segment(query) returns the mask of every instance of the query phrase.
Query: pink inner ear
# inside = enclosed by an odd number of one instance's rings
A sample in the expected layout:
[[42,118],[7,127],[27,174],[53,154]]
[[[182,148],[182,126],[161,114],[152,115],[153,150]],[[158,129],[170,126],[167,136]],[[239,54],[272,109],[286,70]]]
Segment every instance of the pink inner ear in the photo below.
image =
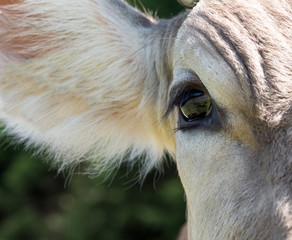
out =
[[[1,45],[0,49],[5,55],[9,55],[15,57],[13,58],[22,59],[29,59],[41,56],[51,51],[56,48],[54,44],[53,45],[53,40],[49,43],[49,36],[41,35],[28,34],[27,36],[23,37],[16,37],[10,40],[3,44],[0,44]],[[13,29],[9,34],[12,35],[17,33],[17,29]],[[49,44],[46,47],[43,43],[46,42]]]
[[23,0],[0,0],[0,5],[2,5],[15,4],[23,2]]
[[0,36],[0,54],[6,56],[6,57],[20,60],[29,59],[36,57],[41,56],[57,48],[56,34],[50,33],[39,27],[37,23],[36,24],[36,19],[41,19],[46,17],[44,16],[31,16],[31,19],[27,19],[29,15],[24,13],[23,9],[18,8],[25,0],[0,0],[0,29],[1,27]]

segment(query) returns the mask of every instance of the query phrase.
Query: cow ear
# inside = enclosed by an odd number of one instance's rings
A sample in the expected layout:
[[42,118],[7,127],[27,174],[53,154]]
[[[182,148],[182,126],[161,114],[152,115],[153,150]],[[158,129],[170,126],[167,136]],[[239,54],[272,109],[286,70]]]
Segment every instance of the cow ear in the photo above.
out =
[[174,152],[174,138],[172,134],[173,120],[163,121],[162,117],[166,109],[168,87],[170,83],[172,47],[177,31],[183,19],[182,17],[167,21],[159,21],[144,15],[120,0],[78,1],[67,0],[53,1],[36,1],[20,0],[11,5],[9,1],[1,1],[0,14],[0,118],[6,125],[6,132],[12,134],[29,146],[38,146],[43,151],[54,154],[57,164],[61,169],[88,160],[100,170],[112,165],[119,165],[125,155],[131,160],[141,155],[146,156],[145,167],[146,171],[158,164],[165,151]]

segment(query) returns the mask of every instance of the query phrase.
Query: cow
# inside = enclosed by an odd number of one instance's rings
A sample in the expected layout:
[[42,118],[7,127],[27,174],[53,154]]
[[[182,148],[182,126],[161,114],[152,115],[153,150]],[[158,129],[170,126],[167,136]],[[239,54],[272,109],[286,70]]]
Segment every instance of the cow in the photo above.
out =
[[19,142],[39,149],[54,156],[55,164],[62,170],[79,164],[84,161],[91,162],[90,171],[101,172],[118,166],[125,160],[132,164],[141,160],[141,176],[160,165],[165,152],[173,156],[186,195],[187,205],[187,235],[189,240],[252,240],[256,239],[277,240],[292,240],[292,62],[292,0],[200,0],[180,0],[181,4],[190,9],[170,19],[158,19],[140,12],[122,0],[0,0],[0,120],[5,123],[5,131],[15,136]]

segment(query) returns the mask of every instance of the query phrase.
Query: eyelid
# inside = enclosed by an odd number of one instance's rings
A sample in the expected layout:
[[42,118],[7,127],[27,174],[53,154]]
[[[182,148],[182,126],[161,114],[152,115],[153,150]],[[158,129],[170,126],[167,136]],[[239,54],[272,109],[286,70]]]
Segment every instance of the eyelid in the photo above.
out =
[[207,92],[206,88],[204,86],[201,82],[198,76],[194,73],[189,71],[190,70],[184,70],[188,73],[183,75],[188,77],[189,78],[187,80],[183,80],[172,86],[169,92],[169,101],[168,105],[167,110],[163,117],[165,119],[172,113],[174,109],[179,103],[182,98],[188,94],[191,90],[198,91]]

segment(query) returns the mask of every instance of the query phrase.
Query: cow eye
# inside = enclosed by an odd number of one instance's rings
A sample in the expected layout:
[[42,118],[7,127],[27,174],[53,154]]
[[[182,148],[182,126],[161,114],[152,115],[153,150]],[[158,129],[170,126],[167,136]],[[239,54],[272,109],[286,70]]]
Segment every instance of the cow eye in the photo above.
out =
[[179,105],[179,109],[184,120],[188,122],[194,122],[194,121],[202,119],[210,115],[212,111],[212,106],[210,97],[206,94],[202,92],[198,91],[193,91],[191,92],[190,92],[181,99]]
[[208,92],[206,88],[201,84],[194,83],[193,79],[192,81],[186,82],[180,82],[177,84],[172,86],[169,92],[169,104],[166,112],[164,116],[165,118],[169,116],[171,112],[175,109],[177,109],[178,118],[177,119],[176,131],[184,131],[193,130],[196,128],[212,130],[219,130],[223,126],[221,117],[218,110],[219,110],[218,106],[214,100],[212,100],[211,96]]

